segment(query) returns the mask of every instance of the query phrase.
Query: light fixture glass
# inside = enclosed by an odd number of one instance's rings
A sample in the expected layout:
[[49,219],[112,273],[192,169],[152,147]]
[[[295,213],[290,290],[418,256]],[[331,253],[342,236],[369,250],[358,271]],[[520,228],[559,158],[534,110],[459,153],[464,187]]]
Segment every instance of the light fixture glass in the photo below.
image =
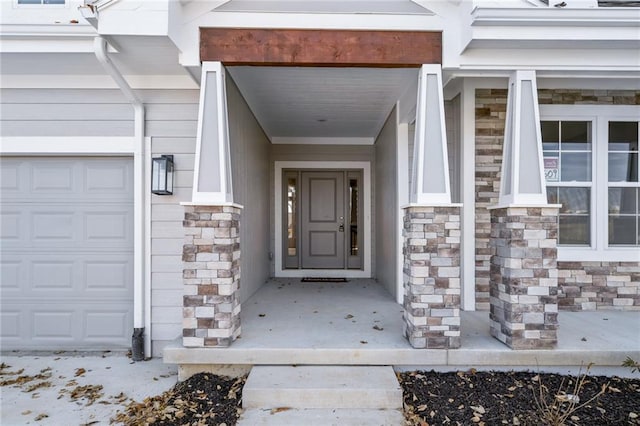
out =
[[152,170],[151,193],[159,195],[173,195],[173,178],[174,170],[173,155],[163,155],[159,157],[152,158]]

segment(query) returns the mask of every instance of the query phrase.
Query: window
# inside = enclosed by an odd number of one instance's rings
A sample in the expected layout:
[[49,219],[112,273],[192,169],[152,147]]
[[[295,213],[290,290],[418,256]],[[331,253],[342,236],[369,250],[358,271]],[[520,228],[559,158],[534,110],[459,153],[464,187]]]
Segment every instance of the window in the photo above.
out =
[[562,205],[559,214],[559,244],[570,245],[590,245],[591,241],[590,224],[591,215],[592,167],[592,140],[591,122],[587,121],[541,121],[545,174],[547,185],[547,194],[548,202]]
[[639,150],[640,106],[560,105],[540,105],[544,165],[548,202],[561,205],[558,220],[558,255],[561,260],[586,261],[637,261],[640,242],[640,211]]
[[610,121],[608,125],[608,242],[610,246],[619,245],[640,245],[639,183],[638,172],[638,122]]

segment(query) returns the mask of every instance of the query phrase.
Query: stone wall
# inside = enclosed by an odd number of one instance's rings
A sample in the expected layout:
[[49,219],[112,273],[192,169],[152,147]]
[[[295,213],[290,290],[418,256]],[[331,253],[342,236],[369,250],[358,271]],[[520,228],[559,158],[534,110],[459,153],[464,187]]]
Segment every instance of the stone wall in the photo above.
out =
[[558,262],[558,281],[561,291],[558,302],[561,309],[573,311],[588,310],[611,310],[615,309],[640,310],[640,262]]
[[490,263],[492,251],[490,245],[491,220],[488,207],[497,204],[499,195],[500,183],[499,179],[501,166],[507,102],[507,89],[478,89],[476,93],[476,107],[475,111],[476,127],[476,153],[475,157],[476,167],[475,181],[476,225],[475,235],[476,289],[476,310],[489,310],[490,276]]
[[[476,126],[476,172],[475,176],[476,198],[476,240],[475,244],[476,278],[476,310],[489,310],[490,261],[492,252],[490,245],[490,213],[486,208],[497,203],[498,197],[507,97],[507,89],[477,89],[475,110]],[[607,262],[560,262],[558,266],[559,270],[559,309],[576,310],[615,309],[640,309],[640,280],[638,270],[640,262],[625,263]],[[538,94],[539,104],[562,104],[571,105],[588,104],[611,105],[640,105],[640,91],[608,90],[589,90],[539,89]]]
[[460,242],[461,238],[460,223],[460,207],[409,207],[405,209],[404,226],[404,318],[404,333],[414,348],[438,349],[458,348],[460,344]]
[[232,206],[186,206],[184,223],[185,239],[183,250],[183,282],[184,286],[183,315],[183,346],[188,347],[226,347],[240,335],[240,305],[238,297],[238,291],[240,284],[240,235],[239,231],[240,209]]

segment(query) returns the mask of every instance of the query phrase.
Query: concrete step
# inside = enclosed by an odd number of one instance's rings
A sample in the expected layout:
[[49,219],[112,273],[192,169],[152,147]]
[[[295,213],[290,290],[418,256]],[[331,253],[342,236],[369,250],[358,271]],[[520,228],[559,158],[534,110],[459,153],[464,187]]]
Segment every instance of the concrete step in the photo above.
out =
[[243,409],[272,409],[282,407],[298,409],[402,409],[402,392],[392,367],[387,366],[254,366],[251,371],[243,389]]
[[405,425],[402,410],[349,409],[299,409],[277,410],[251,409],[243,412],[237,422],[237,426],[298,426],[302,425],[309,426],[397,426]]

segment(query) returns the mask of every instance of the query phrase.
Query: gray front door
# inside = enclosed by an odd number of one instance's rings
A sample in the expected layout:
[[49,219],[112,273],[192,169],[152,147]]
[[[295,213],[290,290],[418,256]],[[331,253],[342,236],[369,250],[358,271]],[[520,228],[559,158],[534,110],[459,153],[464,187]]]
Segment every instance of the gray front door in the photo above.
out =
[[338,171],[304,171],[301,175],[301,205],[302,269],[341,269],[345,268],[345,215],[344,172]]

